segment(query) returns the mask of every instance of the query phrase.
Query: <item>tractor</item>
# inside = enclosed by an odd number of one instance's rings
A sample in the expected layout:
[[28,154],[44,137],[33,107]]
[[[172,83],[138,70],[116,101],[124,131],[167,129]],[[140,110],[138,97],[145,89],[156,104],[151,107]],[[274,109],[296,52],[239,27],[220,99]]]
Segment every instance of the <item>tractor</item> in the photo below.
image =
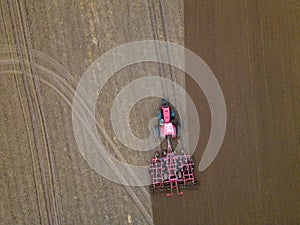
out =
[[156,137],[160,137],[162,139],[173,138],[180,137],[181,129],[179,124],[175,126],[174,120],[176,115],[174,110],[170,107],[169,103],[166,99],[162,99],[162,104],[157,114],[157,117],[159,122],[158,126],[154,126],[154,134]]

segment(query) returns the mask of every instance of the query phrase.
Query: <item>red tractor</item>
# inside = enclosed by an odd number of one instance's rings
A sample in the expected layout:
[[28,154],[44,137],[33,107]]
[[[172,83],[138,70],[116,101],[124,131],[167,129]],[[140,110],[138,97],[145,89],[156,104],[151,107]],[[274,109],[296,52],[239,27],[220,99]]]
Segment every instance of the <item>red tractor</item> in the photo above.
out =
[[163,99],[162,101],[162,105],[158,113],[159,125],[155,127],[155,132],[156,136],[167,140],[167,150],[163,150],[161,157],[159,153],[160,152],[156,152],[154,158],[152,158],[151,163],[149,169],[151,177],[151,182],[150,189],[154,191],[157,190],[167,190],[171,191],[166,195],[170,197],[173,193],[174,188],[178,194],[182,195],[184,193],[178,189],[185,187],[196,184],[194,176],[194,163],[190,155],[184,153],[179,155],[175,154],[171,145],[171,138],[178,138],[180,135],[180,126],[174,123],[175,116],[175,112],[170,106],[167,100]]
[[162,99],[162,104],[160,109],[158,112],[157,116],[159,120],[159,125],[154,127],[154,133],[156,137],[159,137],[163,139],[179,137],[181,132],[180,127],[180,125],[175,125],[174,120],[176,115],[174,110],[170,107],[169,103],[166,99]]

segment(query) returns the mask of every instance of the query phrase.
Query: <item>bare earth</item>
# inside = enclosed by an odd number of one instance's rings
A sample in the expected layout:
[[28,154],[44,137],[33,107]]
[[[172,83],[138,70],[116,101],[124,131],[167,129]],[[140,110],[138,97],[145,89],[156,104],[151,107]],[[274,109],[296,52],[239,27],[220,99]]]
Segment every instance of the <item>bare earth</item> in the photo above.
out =
[[[177,0],[155,1],[79,0],[65,1],[1,0],[0,35],[0,126],[1,130],[0,147],[0,224],[179,224],[300,224],[300,153],[300,77],[299,58],[300,46],[299,27],[299,1],[208,1],[185,1]],[[184,44],[200,56],[210,67],[216,76],[224,93],[227,109],[227,127],[225,139],[220,152],[211,166],[203,172],[195,171],[200,184],[196,190],[187,190],[184,195],[167,198],[164,194],[150,195],[146,187],[131,187],[119,185],[104,178],[92,170],[79,151],[73,134],[71,106],[77,84],[84,72],[95,59],[112,48],[132,41],[158,39]],[[105,129],[117,148],[117,153],[106,143],[108,151],[117,158],[134,165],[147,164],[153,152],[138,152],[127,149],[115,138],[110,121],[110,111],[115,97],[125,85],[138,78],[155,74],[171,78],[169,67],[150,63],[141,63],[121,70],[106,84],[98,99],[96,118]],[[187,89],[197,106],[201,127],[200,140],[194,158],[198,166],[210,133],[210,110],[206,99],[200,88],[189,78],[184,79],[181,72],[175,71],[176,81]],[[132,132],[141,138],[149,136],[148,121],[156,114],[159,98],[150,98],[135,105],[130,115]]]
[[[184,13],[185,25],[185,46],[196,52],[210,67],[216,76],[222,88],[226,101],[228,117],[226,135],[221,150],[213,164],[206,171],[196,174],[201,183],[198,191],[187,191],[183,197],[179,196],[167,200],[162,196],[155,196],[152,201],[155,224],[296,224],[300,224],[300,176],[299,171],[300,104],[299,31],[299,1],[242,1],[186,1]],[[198,164],[206,145],[210,130],[210,113],[207,101],[195,83],[187,78],[187,89],[198,106],[199,113],[201,120],[201,133],[200,142],[194,157]]]

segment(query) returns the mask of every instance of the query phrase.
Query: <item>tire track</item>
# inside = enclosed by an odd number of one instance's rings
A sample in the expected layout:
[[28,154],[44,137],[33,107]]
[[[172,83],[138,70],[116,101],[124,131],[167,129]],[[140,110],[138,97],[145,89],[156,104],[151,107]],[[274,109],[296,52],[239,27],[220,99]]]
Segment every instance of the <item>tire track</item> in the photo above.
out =
[[[154,40],[160,41],[158,33],[158,20],[159,20],[155,9],[155,5],[156,1],[150,0],[148,0],[148,6],[150,17],[152,29],[153,37]],[[164,2],[165,1],[160,0],[158,1],[159,7],[160,19],[162,24],[162,28],[163,40],[167,42],[169,42],[169,37],[167,21],[165,13]],[[167,45],[167,52],[169,64],[170,80],[176,82],[175,71],[172,65],[172,60],[170,47],[171,46]],[[168,79],[167,74],[163,66],[163,63],[158,62],[159,68],[160,76]],[[156,44],[157,56],[158,60],[161,60],[162,56],[162,52],[159,43]],[[175,86],[173,86],[173,93],[175,97],[176,95]],[[168,96],[168,92],[164,86],[164,93],[165,92],[166,96]]]
[[[7,1],[9,9],[11,22],[12,22],[13,32],[17,50],[17,54],[20,59],[19,64],[23,75],[22,78],[31,119],[34,138],[34,141],[38,155],[40,167],[42,183],[45,200],[47,215],[47,224],[61,224],[61,219],[57,193],[57,183],[54,171],[54,164],[52,152],[50,150],[50,145],[48,133],[42,106],[39,88],[38,79],[33,67],[34,61],[32,56],[28,25],[25,17],[25,11],[22,2],[15,1],[14,3]],[[45,148],[48,168],[48,172],[46,175],[42,154],[42,149]],[[39,137],[39,133],[42,133],[43,144],[40,143]],[[24,61],[27,57],[29,63],[26,68]],[[27,70],[30,76],[29,82],[27,76],[25,76]],[[30,86],[30,81],[33,88],[30,89]],[[50,177],[47,183],[47,175]],[[23,50],[21,46],[26,46]]]
[[[168,27],[165,10],[164,4],[164,0],[159,0],[159,5],[161,17],[162,24],[164,37],[165,41],[169,42],[170,40],[168,31]],[[173,63],[170,51],[170,47],[171,46],[167,45],[167,52],[169,63],[169,68],[171,79],[172,81],[176,82],[175,71],[173,66],[172,65]],[[174,95],[176,95],[176,91],[174,90]],[[175,89],[175,87],[173,88]]]
[[[59,76],[51,71],[46,69],[39,66],[43,74],[50,74],[46,77],[56,77],[58,84],[63,85],[63,88],[59,89],[51,83],[54,81],[47,82],[49,81],[42,80],[47,85],[63,98],[66,103],[72,108],[72,101],[74,94],[76,90],[67,82]],[[150,203],[147,199],[150,199],[150,196],[145,187],[141,187],[141,190],[145,199],[142,201],[138,198],[132,187],[123,185],[122,187],[127,191],[137,206],[141,211],[143,215],[150,225],[153,223],[152,216],[148,213],[151,208]],[[96,120],[96,126],[102,134],[106,140],[112,148],[117,157],[121,161],[126,161],[122,154],[107,133],[104,128],[100,123],[100,122]],[[111,167],[111,172],[112,170],[121,182],[124,178],[120,172],[113,167]],[[131,170],[126,171],[131,176],[131,180],[132,179],[138,180],[137,175]],[[89,116],[93,116],[93,113],[89,111],[83,100],[81,98],[81,103],[84,108],[88,110]],[[51,61],[52,65],[55,64],[55,61]],[[82,116],[78,114],[83,122]],[[73,78],[69,73],[70,77],[73,81]],[[65,92],[67,89],[69,96]],[[77,84],[74,80],[72,83]],[[93,136],[92,133],[89,135]],[[41,54],[40,52],[36,54]],[[41,58],[44,59],[44,56]],[[66,73],[61,73],[64,74]]]
[[[21,60],[17,62],[20,68],[22,77],[23,85],[25,90],[26,100],[30,115],[31,127],[33,134],[33,141],[37,152],[38,157],[38,161],[41,175],[41,179],[43,190],[45,204],[47,215],[47,224],[51,223],[49,208],[50,208],[49,199],[49,195],[47,189],[45,188],[47,185],[45,174],[44,167],[42,160],[42,156],[39,150],[40,145],[37,139],[37,132],[38,134],[37,128],[35,125],[37,119],[35,114],[33,110],[33,103],[31,97],[27,79],[26,79],[25,75],[26,73],[24,64],[22,60]],[[11,3],[9,1],[8,4],[10,14],[10,18],[13,31],[13,38],[15,42],[17,50],[17,57],[21,59],[22,59],[22,51],[17,28],[16,22],[13,18],[15,17],[14,14]],[[15,62],[15,60],[13,60],[13,65]],[[16,71],[14,71],[14,74],[16,74]],[[31,161],[34,161],[33,157]],[[3,6],[2,3],[1,1],[1,5]],[[25,122],[26,124],[26,120],[25,118]]]
[[[38,65],[38,68],[43,72],[40,74],[50,74],[46,77],[55,78],[57,79],[56,84],[63,85],[61,89],[57,89],[55,86],[51,85],[53,82],[53,80],[48,82],[48,86],[57,92],[65,101],[72,109],[72,102],[76,89],[72,86],[76,86],[78,82],[73,78],[73,76],[54,60],[43,53],[38,51],[34,51],[35,56],[42,61],[45,60],[44,64],[45,63],[52,66],[59,71],[58,73],[62,74],[66,80],[54,73],[52,71]],[[123,185],[123,187],[129,194],[143,214],[146,220],[151,224],[153,223],[152,218],[149,212],[151,211],[151,202],[149,202],[150,196],[148,192],[145,187],[140,187],[144,197],[141,201],[134,192],[132,187]],[[102,126],[98,120],[96,120],[96,126],[109,144],[112,148],[113,151],[116,155],[118,160],[122,161],[126,161],[122,154],[113,141],[107,133],[103,126]],[[138,178],[134,172],[129,168],[126,172],[130,175],[130,179],[138,180]],[[93,116],[93,113],[89,110],[84,101],[80,97],[80,101],[83,107],[88,111],[89,116]],[[123,180],[123,176],[112,166],[111,169],[119,179],[119,180]]]
[[46,146],[48,167],[50,172],[50,177],[51,181],[50,184],[52,189],[54,200],[54,205],[56,220],[57,224],[62,224],[62,219],[61,212],[62,208],[59,199],[59,188],[57,170],[54,158],[53,151],[52,153],[48,129],[45,117],[44,109],[42,100],[38,75],[34,65],[36,64],[33,55],[32,50],[32,46],[29,27],[28,25],[28,21],[24,6],[22,1],[18,1],[16,0],[16,4],[18,4],[20,14],[21,12],[21,17],[20,21],[21,25],[23,21],[24,36],[26,45],[26,52],[29,59],[29,66],[34,83],[34,96],[36,96],[36,101],[38,108],[38,113],[40,117],[41,124],[43,128],[43,136]]
[[[36,65],[36,69],[41,72],[37,74],[46,74],[45,79],[39,78],[41,82],[53,90],[72,108],[72,101],[75,91],[75,90],[70,83],[75,85],[76,83],[74,79],[71,74],[66,71],[52,59],[51,59],[44,54],[38,51],[34,51],[34,56],[38,59],[45,60],[49,66],[49,64],[53,66],[63,74],[65,79],[66,77],[68,81],[70,80],[72,81],[68,82],[54,72],[40,65]],[[127,191],[137,206],[141,211],[144,217],[148,222],[149,224],[153,224],[152,215],[148,212],[151,208],[151,203],[146,199],[150,199],[150,196],[148,192],[145,187],[141,187],[142,192],[145,199],[142,200],[137,196],[132,187],[123,185],[122,187]],[[125,159],[115,145],[105,130],[102,126],[99,121],[96,120],[96,125],[97,127],[108,142],[112,148],[117,157],[120,161],[124,161]],[[122,174],[114,168],[112,166],[111,169],[120,181],[124,180]],[[131,178],[136,180],[138,179],[133,171],[127,171]],[[86,108],[85,104],[83,100],[81,100],[82,106]],[[83,121],[83,117],[79,114],[79,118]],[[88,112],[91,117],[93,112]],[[50,81],[46,80],[48,78],[52,79]]]
[[[165,76],[165,73],[163,71],[164,69],[161,63],[160,68],[160,69],[162,76]],[[116,153],[117,151],[118,158],[122,159],[122,155],[118,153],[119,152],[116,148],[116,151],[114,150]],[[103,135],[104,136],[107,138],[108,138],[108,134],[107,137],[104,132],[105,132],[104,130],[100,129],[99,129]],[[146,197],[150,195],[149,194],[147,191],[143,190],[144,193]],[[110,141],[108,141],[111,146],[113,146],[114,145],[112,141],[111,142],[109,138],[108,140]],[[56,91],[56,92],[59,91],[56,87],[52,87],[52,89]],[[153,12],[154,17],[154,21],[156,20],[156,16]],[[141,207],[141,205],[139,204],[137,204],[140,209]],[[156,36],[157,38],[155,39],[158,39],[158,36],[156,31]],[[101,125],[99,124],[96,125],[99,127],[101,127]],[[132,192],[130,190],[126,190],[130,193]],[[153,25],[153,26],[157,28],[156,25]],[[63,99],[66,101],[67,99],[68,98]],[[133,199],[137,199],[134,197],[133,195]],[[48,87],[49,85],[50,84],[52,83],[48,83]],[[63,82],[62,78],[61,81],[62,82]],[[72,106],[71,103],[70,106]],[[30,62],[30,57],[29,60]],[[72,94],[72,89],[71,92]],[[153,33],[155,33],[154,31]],[[168,39],[167,37],[166,39]],[[31,61],[30,63],[32,63]],[[175,80],[174,78],[173,80]],[[24,9],[23,10],[24,12]],[[33,64],[34,66],[34,63]],[[172,73],[171,74],[172,76]]]
[[[138,206],[144,213],[148,219],[147,219],[151,224],[152,218],[147,212],[148,210],[145,209],[142,203],[143,202],[138,201],[138,199],[132,190],[133,189],[127,189],[130,187],[125,187],[126,190],[131,196],[134,200]],[[151,14],[152,12],[151,20],[153,25],[152,27],[154,38],[158,40],[158,35],[156,22],[157,20],[154,10],[154,6],[153,6],[149,4],[149,10]],[[100,124],[97,124],[97,126],[103,135],[108,141],[111,146],[115,146],[113,142],[106,133],[104,129],[102,128]],[[162,63],[160,63],[159,66],[160,70],[160,73],[162,77],[166,77],[166,74],[163,67]],[[113,147],[113,149],[116,154],[120,160],[124,159],[121,154],[116,147]],[[147,199],[150,198],[148,191],[144,188],[143,187],[142,191]],[[72,87],[68,87],[69,90],[71,90],[71,93],[75,91]],[[127,172],[132,175],[132,179],[135,179],[134,176],[135,175],[131,172]],[[57,92],[60,91],[56,88],[53,87],[51,88]],[[155,46],[157,47],[158,52],[160,52],[160,47],[159,45]],[[61,82],[64,83],[63,79],[60,79]],[[67,101],[67,98],[64,98],[65,101]],[[150,209],[152,208],[148,203]],[[75,84],[77,83],[75,82],[71,82]],[[162,88],[165,88],[164,84]],[[153,1],[150,2],[153,4]],[[158,54],[159,58],[160,54]],[[69,77],[73,78],[72,76]],[[72,106],[71,104],[68,105]],[[136,202],[141,202],[139,203]]]
[[[32,169],[34,180],[35,189],[35,193],[37,197],[37,202],[39,218],[41,224],[43,225],[45,223],[44,222],[41,203],[41,196],[39,195],[38,186],[37,172],[34,156],[33,144],[32,144],[29,132],[29,127],[27,119],[25,115],[25,109],[21,96],[20,86],[19,82],[17,78],[17,70],[14,62],[13,64],[13,71],[1,71],[0,72],[4,72],[4,74],[13,73],[14,79],[15,81],[18,94],[18,98],[21,106],[22,115],[24,120],[26,132],[29,143],[31,158]],[[7,31],[8,30],[7,23],[4,13],[4,8],[1,0],[1,8],[2,14],[1,12],[2,18],[4,23],[5,33],[9,46],[9,52],[8,50],[11,59],[13,60],[12,47],[10,40],[9,35]]]
[[[155,15],[154,1],[150,0],[148,0],[147,4],[148,4],[149,15],[150,17],[153,40],[157,40],[159,41],[158,31],[157,20],[156,13]],[[160,76],[166,78],[166,75],[164,69],[163,63],[159,62],[157,62]],[[159,43],[156,42],[155,46],[157,54],[157,58],[160,62],[161,60],[161,49]],[[167,85],[162,84],[163,93],[167,96],[168,96],[168,93],[166,88],[165,86]]]

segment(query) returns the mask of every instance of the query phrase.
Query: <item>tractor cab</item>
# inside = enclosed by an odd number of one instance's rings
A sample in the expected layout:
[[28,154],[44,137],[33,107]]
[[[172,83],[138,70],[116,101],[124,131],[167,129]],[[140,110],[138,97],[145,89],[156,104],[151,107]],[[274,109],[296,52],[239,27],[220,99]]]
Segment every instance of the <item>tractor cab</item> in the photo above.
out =
[[173,122],[174,119],[176,115],[174,110],[172,109],[171,108],[168,101],[166,99],[162,99],[162,104],[161,108],[158,113],[157,117],[165,123]]
[[180,127],[174,123],[175,115],[176,115],[174,110],[170,107],[169,103],[166,99],[162,99],[162,104],[159,111],[158,112],[157,116],[159,120],[159,126],[155,127],[155,136],[159,137],[163,139],[169,137],[175,138],[179,136],[180,132],[180,130],[179,132]]

